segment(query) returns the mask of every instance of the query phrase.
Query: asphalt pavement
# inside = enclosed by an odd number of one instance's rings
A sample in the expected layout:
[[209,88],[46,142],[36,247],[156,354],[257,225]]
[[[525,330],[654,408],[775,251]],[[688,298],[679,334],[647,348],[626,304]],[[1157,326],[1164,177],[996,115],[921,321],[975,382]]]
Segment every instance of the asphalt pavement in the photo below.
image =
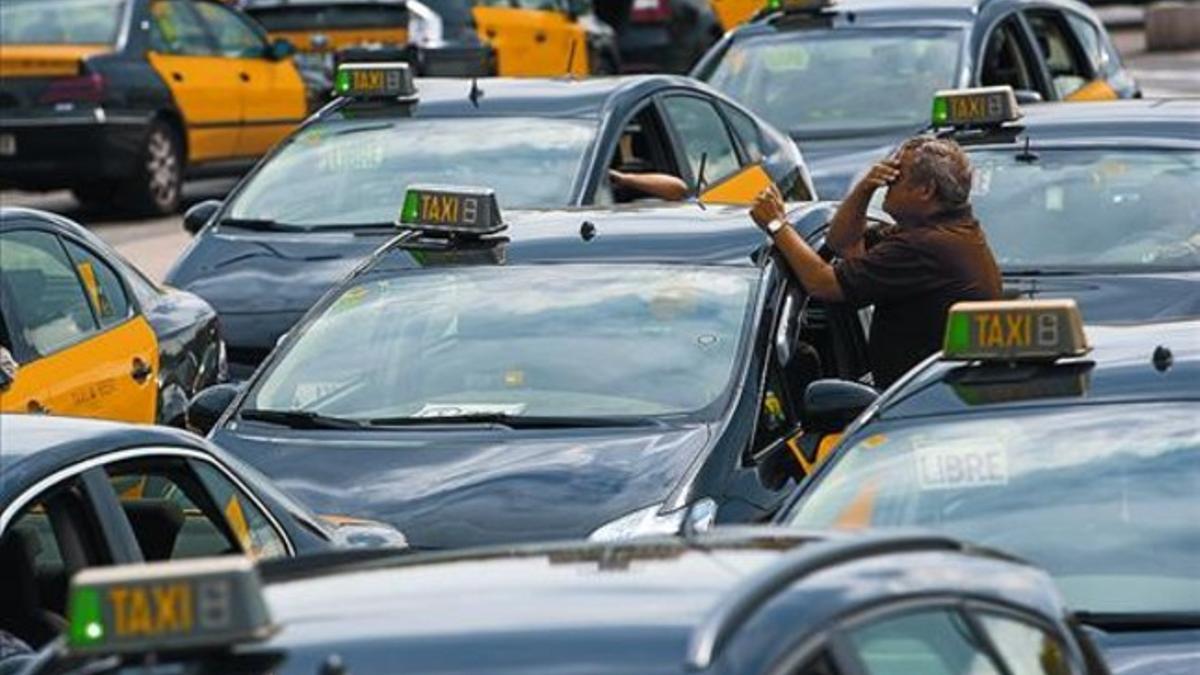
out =
[[[183,229],[181,215],[143,220],[130,220],[117,215],[87,211],[76,202],[68,192],[31,193],[8,191],[0,193],[0,203],[39,208],[63,214],[91,228],[152,277],[161,279],[191,238]],[[1145,51],[1145,41],[1141,30],[1124,30],[1114,33],[1114,39],[1126,62],[1143,88],[1146,97],[1200,96],[1200,51],[1149,53]],[[185,207],[205,199],[222,198],[237,182],[233,179],[190,181],[185,188]]]

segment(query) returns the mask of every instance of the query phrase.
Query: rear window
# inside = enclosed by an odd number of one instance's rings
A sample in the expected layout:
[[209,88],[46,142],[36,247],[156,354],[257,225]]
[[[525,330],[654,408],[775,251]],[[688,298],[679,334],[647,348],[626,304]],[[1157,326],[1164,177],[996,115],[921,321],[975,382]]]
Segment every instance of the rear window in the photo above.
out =
[[245,6],[244,10],[256,19],[269,31],[366,28],[407,27],[409,18],[407,9],[402,4],[364,3],[319,3],[291,2],[285,5],[252,3]]
[[125,8],[125,0],[5,0],[0,5],[0,42],[6,45],[21,44],[91,44],[106,45],[115,43],[119,32]]

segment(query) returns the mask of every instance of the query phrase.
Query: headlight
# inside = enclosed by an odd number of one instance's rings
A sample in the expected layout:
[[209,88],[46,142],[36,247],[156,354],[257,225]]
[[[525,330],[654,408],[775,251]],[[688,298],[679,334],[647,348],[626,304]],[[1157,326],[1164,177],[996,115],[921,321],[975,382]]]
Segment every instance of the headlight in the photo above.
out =
[[659,503],[628,514],[599,527],[588,538],[593,541],[621,541],[643,536],[679,534],[683,528],[686,519],[692,531],[705,531],[711,528],[715,519],[717,505],[711,498],[702,498],[691,505],[690,509],[686,507],[664,513],[660,512],[664,504]]

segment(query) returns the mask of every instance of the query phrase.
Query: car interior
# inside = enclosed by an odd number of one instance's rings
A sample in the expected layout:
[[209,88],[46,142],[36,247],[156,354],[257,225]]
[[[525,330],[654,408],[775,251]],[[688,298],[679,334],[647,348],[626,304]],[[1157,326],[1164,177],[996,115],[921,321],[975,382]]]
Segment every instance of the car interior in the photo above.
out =
[[1018,25],[1011,19],[1001,24],[993,33],[985,50],[981,73],[981,85],[986,86],[1010,85],[1015,91],[1038,91],[1037,87],[1030,75],[1031,70],[1017,36]]
[[[653,108],[648,106],[637,113],[626,125],[608,166],[613,170],[628,173],[661,173],[676,176],[680,174],[664,125]],[[611,192],[611,200],[606,200],[598,193],[596,203],[628,203],[644,199],[646,195],[630,190],[613,187],[605,177],[597,191]]]

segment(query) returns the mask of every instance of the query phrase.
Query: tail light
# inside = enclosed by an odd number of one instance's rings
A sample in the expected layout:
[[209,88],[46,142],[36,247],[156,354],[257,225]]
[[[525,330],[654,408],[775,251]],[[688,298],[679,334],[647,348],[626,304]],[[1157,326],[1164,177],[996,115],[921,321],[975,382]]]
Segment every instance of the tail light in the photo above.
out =
[[52,80],[46,89],[38,98],[40,104],[51,104],[65,102],[100,102],[103,98],[105,87],[105,81],[102,75],[94,73],[79,76]]
[[670,0],[633,0],[630,16],[630,21],[634,23],[653,23],[664,22],[670,19],[671,13]]

